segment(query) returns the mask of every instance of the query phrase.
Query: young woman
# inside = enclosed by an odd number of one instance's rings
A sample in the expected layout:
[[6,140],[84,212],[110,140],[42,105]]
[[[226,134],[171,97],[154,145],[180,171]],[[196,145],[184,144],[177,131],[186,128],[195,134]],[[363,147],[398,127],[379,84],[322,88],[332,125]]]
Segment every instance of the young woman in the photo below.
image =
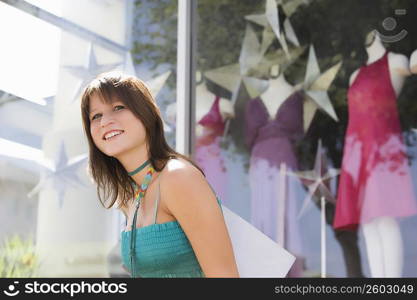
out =
[[99,198],[104,207],[109,208],[116,204],[126,217],[127,225],[121,236],[121,253],[124,266],[130,271],[132,277],[239,277],[231,242],[223,216],[219,200],[206,180],[203,172],[193,161],[170,148],[165,139],[161,115],[156,103],[145,84],[137,78],[119,73],[106,73],[93,80],[86,88],[82,96],[81,109],[84,129],[88,140],[90,157],[89,170],[97,186]]

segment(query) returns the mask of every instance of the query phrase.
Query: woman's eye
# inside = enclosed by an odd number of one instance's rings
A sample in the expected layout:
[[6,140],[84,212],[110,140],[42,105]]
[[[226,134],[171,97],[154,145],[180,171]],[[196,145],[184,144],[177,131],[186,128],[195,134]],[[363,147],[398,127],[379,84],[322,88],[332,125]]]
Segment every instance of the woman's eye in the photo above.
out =
[[95,114],[92,118],[92,120],[94,120],[102,116],[100,115],[102,114]]
[[117,110],[115,111],[120,110],[125,108],[125,107],[121,105],[118,105],[114,107],[114,110]]

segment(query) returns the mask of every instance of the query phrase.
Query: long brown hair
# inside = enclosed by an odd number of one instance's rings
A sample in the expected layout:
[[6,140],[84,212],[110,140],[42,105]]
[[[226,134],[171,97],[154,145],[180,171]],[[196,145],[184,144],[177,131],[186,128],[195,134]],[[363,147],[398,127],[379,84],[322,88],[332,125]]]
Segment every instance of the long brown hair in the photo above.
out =
[[[133,180],[128,174],[124,167],[116,158],[106,155],[97,148],[91,135],[90,128],[89,108],[90,98],[93,94],[97,96],[106,103],[111,103],[115,98],[123,102],[143,124],[146,130],[146,138],[148,143],[149,157],[151,164],[156,171],[161,171],[164,167],[170,158],[183,158],[192,164],[204,174],[201,168],[188,157],[177,152],[168,145],[165,139],[162,120],[160,111],[146,84],[141,80],[135,77],[125,75],[119,72],[113,72],[100,75],[90,83],[85,89],[82,95],[81,102],[81,111],[84,130],[88,140],[89,148],[89,173],[97,185],[97,191],[99,199],[103,206],[110,209],[118,199],[119,206],[125,206],[134,196]],[[110,206],[105,205],[106,200],[110,199]]]

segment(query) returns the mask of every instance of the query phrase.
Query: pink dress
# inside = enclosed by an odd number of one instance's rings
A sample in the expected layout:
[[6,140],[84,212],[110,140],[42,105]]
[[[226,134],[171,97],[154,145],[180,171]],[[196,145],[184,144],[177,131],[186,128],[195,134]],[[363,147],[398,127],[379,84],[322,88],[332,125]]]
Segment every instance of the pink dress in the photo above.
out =
[[216,192],[223,204],[227,205],[226,189],[228,184],[227,175],[224,158],[220,146],[221,141],[225,126],[225,124],[220,113],[219,102],[220,104],[220,99],[217,95],[210,109],[197,123],[203,126],[203,134],[197,137],[196,144],[195,160],[205,173],[207,180]]
[[359,224],[368,222],[375,218],[383,216],[402,217],[414,215],[417,211],[408,161],[402,137],[397,107],[396,95],[392,85],[388,65],[388,51],[378,60],[361,68],[355,80],[349,89],[348,96],[349,121],[345,141],[341,173],[339,182],[334,225],[335,229],[356,229]]

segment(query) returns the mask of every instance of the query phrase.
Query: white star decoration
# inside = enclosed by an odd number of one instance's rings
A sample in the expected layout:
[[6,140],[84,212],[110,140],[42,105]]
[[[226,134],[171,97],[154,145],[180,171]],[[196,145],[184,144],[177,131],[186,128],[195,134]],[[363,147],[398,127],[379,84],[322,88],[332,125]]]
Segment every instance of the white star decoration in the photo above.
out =
[[268,80],[264,80],[253,76],[251,73],[256,72],[256,69],[263,57],[262,48],[258,40],[254,31],[250,25],[247,25],[239,59],[239,63],[228,65],[205,72],[205,76],[206,78],[224,88],[232,93],[232,103],[234,104],[235,101],[242,83],[243,83],[250,97],[254,98],[258,96],[268,88]]
[[[264,36],[263,40],[271,35],[275,36],[279,41],[288,59],[291,56],[286,40],[290,41],[293,45],[299,47],[300,43],[292,26],[290,20],[291,15],[295,12],[298,7],[303,4],[308,4],[308,0],[293,0],[285,2],[281,0],[277,1],[271,0],[266,0],[265,5],[265,14],[256,14],[245,16],[245,19],[258,25],[264,27],[263,36]],[[279,12],[277,4],[281,6],[286,18],[283,24],[283,31],[281,31],[280,24],[279,16]]]
[[244,18],[259,25],[264,27],[266,31],[272,31],[275,35],[279,41],[286,54],[288,54],[288,47],[285,35],[281,33],[280,23],[278,9],[277,4],[275,0],[266,0],[265,7],[265,14],[249,15]]
[[68,186],[75,188],[81,186],[86,186],[82,180],[78,177],[77,172],[80,166],[84,165],[87,160],[87,153],[76,157],[70,161],[68,160],[64,145],[62,142],[58,155],[57,159],[55,163],[45,164],[41,166],[42,170],[41,178],[39,182],[28,194],[29,198],[36,194],[41,190],[45,188],[48,184],[52,184],[53,188],[56,190],[60,208],[62,207],[65,190]]
[[94,48],[92,44],[90,44],[89,55],[88,62],[86,67],[82,66],[64,66],[70,73],[78,78],[82,81],[76,93],[73,98],[73,101],[77,100],[78,97],[87,84],[99,75],[99,74],[113,70],[121,64],[121,63],[102,65],[98,65],[95,52],[94,53]]
[[337,201],[331,192],[328,187],[329,181],[340,173],[339,169],[328,168],[326,157],[321,144],[321,140],[319,140],[318,145],[314,166],[314,170],[294,172],[289,172],[288,171],[289,175],[298,177],[301,181],[308,189],[308,193],[305,198],[301,209],[298,215],[298,219],[306,212],[307,208],[310,204],[314,195],[318,196],[318,198],[324,197],[328,201],[334,203]]
[[136,78],[136,72],[133,61],[132,56],[130,52],[127,52],[125,56],[125,59],[123,69],[124,73],[128,75],[135,76]]
[[312,0],[277,0],[277,3],[282,6],[282,8],[286,16],[288,17],[292,16],[295,11],[302,5],[309,5]]
[[[151,92],[152,96],[156,99],[157,96],[161,89],[162,89],[171,73],[171,71],[167,71],[151,79],[146,81],[146,84]],[[127,75],[137,77],[137,76],[133,61],[132,56],[128,51],[125,56],[125,59],[123,67],[123,72]]]
[[163,87],[164,86],[166,81],[170,75],[171,73],[171,71],[167,71],[151,79],[146,82],[154,98],[156,98],[160,91]]
[[306,99],[304,106],[304,127],[305,131],[308,129],[316,111],[319,107],[321,109],[336,121],[338,121],[338,118],[328,95],[327,91],[339,70],[342,63],[340,62],[328,69],[323,73],[321,74],[313,44],[311,45],[305,75],[305,79],[302,85]]
[[[162,74],[156,77],[151,79],[146,82],[156,102],[156,100],[158,95],[161,89],[162,89],[171,73],[171,71],[167,71]],[[173,129],[166,123],[164,119],[162,119],[164,130],[166,132],[172,132]]]
[[[248,24],[247,24],[244,38],[239,58],[239,63],[228,65],[212,70],[210,70],[205,73],[205,77],[215,83],[224,88],[232,93],[231,101],[233,106],[235,105],[240,89],[243,84],[248,94],[252,99],[258,96],[268,89],[269,81],[264,79],[258,79],[263,76],[261,73],[265,71],[264,54],[270,43],[272,43],[272,39],[268,39],[268,42],[260,44],[252,27]],[[228,119],[225,125],[224,136],[226,136],[229,128],[230,120]]]

